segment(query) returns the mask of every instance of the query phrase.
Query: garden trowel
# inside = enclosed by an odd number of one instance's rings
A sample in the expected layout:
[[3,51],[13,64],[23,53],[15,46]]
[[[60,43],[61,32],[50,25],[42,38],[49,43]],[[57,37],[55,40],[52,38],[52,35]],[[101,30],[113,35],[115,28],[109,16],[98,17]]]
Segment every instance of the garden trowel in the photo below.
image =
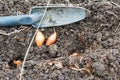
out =
[[5,27],[19,25],[31,25],[36,28],[39,27],[45,27],[60,26],[69,24],[82,20],[87,17],[90,13],[90,11],[89,10],[82,7],[77,7],[61,6],[47,6],[47,10],[43,20],[41,24],[39,24],[42,17],[46,8],[46,6],[38,6],[31,8],[29,13],[28,15],[24,15],[10,16],[1,16],[0,19],[0,25],[1,27]]

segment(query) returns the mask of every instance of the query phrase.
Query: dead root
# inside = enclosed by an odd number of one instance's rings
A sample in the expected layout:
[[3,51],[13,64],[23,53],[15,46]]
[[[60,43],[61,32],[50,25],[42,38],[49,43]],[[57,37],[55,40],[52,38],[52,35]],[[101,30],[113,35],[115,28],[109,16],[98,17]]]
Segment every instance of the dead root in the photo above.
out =
[[0,34],[8,36],[13,34],[18,33],[26,29],[27,28],[22,26],[18,29],[20,30],[16,30],[16,29],[13,31],[8,33],[8,32],[1,30],[0,29]]
[[80,68],[75,64],[71,66],[70,65],[70,69],[77,71],[83,72],[84,71],[88,72],[91,76],[92,75],[91,70],[86,68]]

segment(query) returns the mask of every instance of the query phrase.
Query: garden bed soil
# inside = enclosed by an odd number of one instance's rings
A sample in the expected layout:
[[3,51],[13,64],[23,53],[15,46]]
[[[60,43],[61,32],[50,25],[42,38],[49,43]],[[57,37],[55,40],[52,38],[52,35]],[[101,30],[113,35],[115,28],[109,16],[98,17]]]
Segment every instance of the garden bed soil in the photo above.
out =
[[[33,43],[31,47],[25,64],[23,76],[22,78],[25,80],[119,80],[120,78],[120,23],[120,7],[113,4],[108,1],[109,2],[103,2],[96,0],[90,2],[92,3],[85,2],[83,0],[79,1],[80,5],[90,10],[91,14],[85,19],[81,21],[71,24],[68,25],[55,27],[45,28],[40,29],[45,36],[47,40],[48,36],[52,34],[54,30],[55,29],[57,33],[57,39],[55,43],[50,46],[45,46],[45,42],[39,49],[33,41]],[[22,62],[24,58],[27,49],[34,34],[36,29],[31,26],[14,26],[12,27],[5,27],[7,28],[2,27],[0,28],[0,32],[4,32],[3,31],[8,33],[12,32],[16,30],[22,30],[18,32],[8,35],[6,35],[0,34],[0,80],[18,80],[19,78],[20,73],[21,65],[18,67],[14,64],[14,60],[19,60]],[[29,9],[34,6],[46,3],[45,0],[0,0],[0,16],[11,15],[24,14],[28,14]],[[65,1],[61,0],[54,0],[50,3],[66,3]],[[77,0],[73,0],[75,1],[71,1],[71,3],[78,3]],[[120,1],[116,0],[116,4],[120,5]],[[86,70],[79,70],[81,69],[88,69]]]

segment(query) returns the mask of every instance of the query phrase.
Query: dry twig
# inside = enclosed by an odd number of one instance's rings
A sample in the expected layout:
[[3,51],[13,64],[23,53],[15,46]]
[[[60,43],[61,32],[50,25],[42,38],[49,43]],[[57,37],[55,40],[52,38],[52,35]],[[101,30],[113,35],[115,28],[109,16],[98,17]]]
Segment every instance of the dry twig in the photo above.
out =
[[70,66],[70,69],[77,71],[81,71],[79,72],[85,71],[89,73],[91,75],[92,75],[90,70],[86,68],[80,68],[75,64],[72,66]]
[[112,1],[110,2],[118,7],[120,7],[120,5],[116,4],[118,3],[113,2],[113,0],[111,0]]
[[115,32],[117,32],[120,26],[120,22],[115,30]]
[[110,11],[105,11],[109,14],[110,14],[114,15],[116,18],[120,19],[116,14]]
[[25,54],[25,55],[22,66],[20,76],[20,80],[22,80],[22,76],[23,72],[24,68],[23,70],[25,63],[25,62],[29,52],[31,46],[38,31],[40,26],[41,26],[41,24],[44,18],[47,11],[48,6],[50,2],[50,0],[47,2],[47,5],[45,9],[42,17],[36,30],[31,40],[27,50]]
[[16,30],[9,33],[8,33],[4,31],[0,30],[0,34],[9,36],[10,35],[15,33],[19,33],[21,31],[25,29],[19,29],[21,30]]

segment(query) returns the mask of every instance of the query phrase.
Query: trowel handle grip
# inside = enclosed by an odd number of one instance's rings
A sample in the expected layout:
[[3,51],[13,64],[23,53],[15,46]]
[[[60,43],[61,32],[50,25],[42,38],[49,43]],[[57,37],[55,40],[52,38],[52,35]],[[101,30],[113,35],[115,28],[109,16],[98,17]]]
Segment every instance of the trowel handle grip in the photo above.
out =
[[40,20],[41,18],[41,16],[37,14],[32,14],[28,15],[24,15],[12,16],[4,16],[0,17],[0,27],[5,26],[3,27],[8,26],[22,25],[30,25]]

